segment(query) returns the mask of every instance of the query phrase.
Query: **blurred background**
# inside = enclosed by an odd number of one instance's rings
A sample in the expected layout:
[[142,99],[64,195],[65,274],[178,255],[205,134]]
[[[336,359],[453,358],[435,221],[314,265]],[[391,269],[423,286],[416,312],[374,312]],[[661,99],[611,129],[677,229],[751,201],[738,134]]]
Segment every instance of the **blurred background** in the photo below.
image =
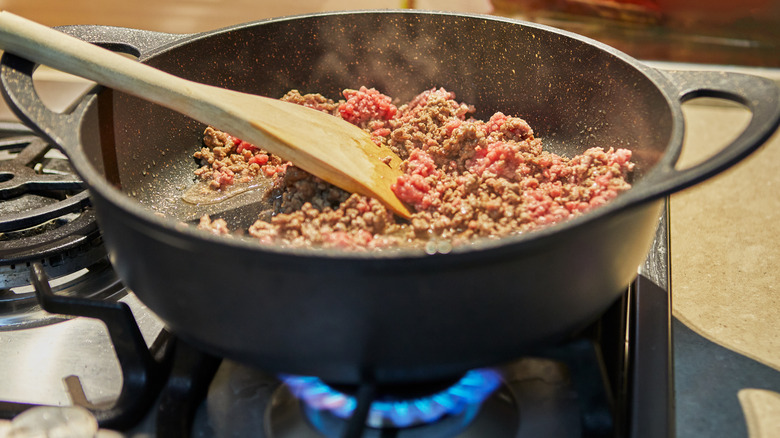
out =
[[389,8],[415,8],[493,14],[542,23],[569,30],[601,41],[640,59],[760,67],[780,67],[780,2],[769,0],[413,0],[308,0],[285,1],[249,0],[68,0],[0,0],[1,8],[51,26],[70,24],[105,24],[176,33],[198,32],[271,17],[335,10]]

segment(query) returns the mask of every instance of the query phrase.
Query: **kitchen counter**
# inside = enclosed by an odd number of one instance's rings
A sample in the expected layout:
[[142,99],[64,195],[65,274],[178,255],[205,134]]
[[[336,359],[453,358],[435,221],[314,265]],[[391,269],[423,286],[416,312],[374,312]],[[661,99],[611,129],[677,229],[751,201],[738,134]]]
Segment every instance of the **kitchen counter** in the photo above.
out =
[[[777,314],[780,309],[780,288],[775,267],[780,260],[780,248],[777,244],[780,233],[780,197],[777,192],[780,178],[775,166],[780,160],[780,136],[775,135],[763,148],[733,168],[704,183],[671,197],[672,279],[675,316],[689,326],[732,349],[780,370],[780,319]],[[678,167],[684,167],[714,152],[739,133],[749,120],[749,112],[736,105],[729,105],[715,99],[684,105],[688,138]]]
[[[762,438],[777,435],[780,428],[780,290],[777,267],[780,263],[780,173],[774,168],[780,161],[780,135],[776,134],[762,149],[734,168],[711,180],[670,197],[671,275],[678,437],[718,436]],[[67,8],[55,2],[48,8],[43,1],[0,1],[1,8],[50,25],[75,24],[107,24],[181,33],[194,32],[273,16],[349,8],[396,7],[402,2],[395,1],[357,2],[329,0],[276,3],[245,0],[198,0],[161,2],[89,2],[81,0],[69,2]],[[687,166],[723,146],[747,124],[750,114],[737,106],[709,99],[699,99],[684,106],[688,132],[681,166]],[[474,12],[484,12],[483,2],[450,2],[451,7],[467,7]],[[773,71],[756,70],[761,74],[778,75]],[[10,116],[6,109],[0,113],[2,119]]]
[[[678,433],[680,437],[709,436],[746,436],[745,417],[749,422],[750,438],[777,436],[780,428],[780,293],[776,268],[780,262],[780,197],[777,192],[780,176],[774,167],[780,160],[780,136],[776,134],[764,147],[735,167],[708,181],[670,197],[671,282],[674,322],[674,343]],[[685,104],[687,138],[680,164],[684,167],[715,151],[736,135],[749,122],[749,113],[738,106],[710,100]],[[739,404],[745,412],[744,418],[738,410]]]

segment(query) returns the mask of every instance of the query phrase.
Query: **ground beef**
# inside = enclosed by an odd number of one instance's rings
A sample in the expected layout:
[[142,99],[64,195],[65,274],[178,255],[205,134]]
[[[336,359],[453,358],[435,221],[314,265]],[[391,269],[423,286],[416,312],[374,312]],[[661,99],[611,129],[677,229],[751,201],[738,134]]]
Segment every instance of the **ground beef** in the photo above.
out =
[[229,235],[230,233],[227,222],[223,219],[216,219],[212,220],[207,215],[200,218],[198,228],[205,230],[217,235]]
[[203,148],[194,154],[195,158],[201,161],[202,165],[194,174],[203,181],[208,182],[210,188],[216,190],[223,189],[232,184],[242,182],[247,182],[260,176],[271,177],[278,173],[282,173],[289,164],[254,145],[243,141],[224,132],[209,127],[204,131]]
[[396,106],[392,104],[392,99],[388,96],[382,94],[372,88],[372,90],[362,86],[359,90],[346,89],[343,93],[346,100],[338,105],[338,110],[341,117],[345,120],[362,128],[368,128],[370,122],[375,122],[371,125],[372,130],[383,128],[384,122],[394,117],[397,112]]
[[[247,232],[263,243],[299,246],[317,245],[358,250],[406,245],[423,247],[430,251],[444,251],[478,237],[495,238],[528,231],[564,220],[603,204],[629,188],[628,177],[634,166],[629,149],[592,148],[571,159],[546,151],[530,126],[520,118],[497,113],[486,121],[473,119],[474,106],[455,101],[454,94],[443,89],[426,90],[406,104],[396,106],[391,98],[374,89],[361,88],[357,90],[344,90],[344,99],[337,102],[316,94],[289,93],[282,99],[320,110],[344,119],[366,130],[378,144],[386,145],[402,158],[404,174],[392,186],[392,191],[414,211],[408,222],[395,216],[375,199],[348,193],[266,153],[261,149],[212,128],[206,130],[203,149],[194,155],[205,162],[196,174],[217,191],[237,178],[274,177],[274,187],[269,195],[277,213],[270,221],[257,220]],[[226,223],[203,218],[199,227],[220,234],[228,233]],[[265,163],[251,162],[259,155]]]

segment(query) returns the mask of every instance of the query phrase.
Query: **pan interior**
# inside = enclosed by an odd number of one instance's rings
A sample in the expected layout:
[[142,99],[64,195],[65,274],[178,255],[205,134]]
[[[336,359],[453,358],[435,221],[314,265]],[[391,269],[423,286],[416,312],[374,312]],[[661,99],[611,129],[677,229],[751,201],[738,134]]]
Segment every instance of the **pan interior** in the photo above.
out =
[[[478,118],[488,118],[497,111],[525,118],[550,151],[571,157],[593,146],[631,148],[636,164],[634,182],[646,174],[665,152],[671,135],[672,116],[665,98],[651,80],[621,55],[567,34],[561,34],[550,29],[506,20],[442,14],[377,12],[310,16],[261,22],[188,38],[145,61],[153,66],[188,79],[255,94],[281,98],[290,88],[338,99],[344,88],[371,87],[405,102],[423,90],[441,87],[454,92],[458,100],[476,105]],[[83,143],[95,166],[126,193],[157,212],[187,221],[200,213],[180,200],[181,193],[194,182],[193,172],[198,166],[191,154],[200,147],[204,125],[166,109],[118,92],[103,91],[90,110],[82,127]],[[99,118],[102,131],[98,132],[94,120]],[[236,204],[246,202],[246,198],[235,197]]]

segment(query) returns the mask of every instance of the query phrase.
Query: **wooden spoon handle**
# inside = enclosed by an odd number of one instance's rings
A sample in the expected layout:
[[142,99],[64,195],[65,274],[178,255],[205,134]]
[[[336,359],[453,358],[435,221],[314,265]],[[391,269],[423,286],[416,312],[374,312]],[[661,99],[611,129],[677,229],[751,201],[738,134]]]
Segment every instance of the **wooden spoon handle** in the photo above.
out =
[[[190,102],[192,97],[198,95],[201,84],[194,83],[140,63],[134,60],[3,10],[0,14],[0,49],[19,55],[31,60],[96,82],[103,85],[138,96],[178,111]],[[188,113],[192,113],[192,108],[189,108]]]

